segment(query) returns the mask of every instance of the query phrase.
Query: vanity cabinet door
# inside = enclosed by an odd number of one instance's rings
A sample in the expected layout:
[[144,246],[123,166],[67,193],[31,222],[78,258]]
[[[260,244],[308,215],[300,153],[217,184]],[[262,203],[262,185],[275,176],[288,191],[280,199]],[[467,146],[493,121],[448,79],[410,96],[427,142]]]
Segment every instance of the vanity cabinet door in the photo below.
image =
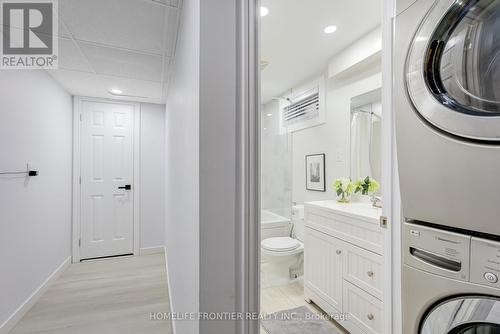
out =
[[304,280],[306,287],[339,312],[342,312],[342,286],[343,282],[342,275],[343,247],[343,242],[335,238],[310,228],[306,228],[305,233],[305,267]]

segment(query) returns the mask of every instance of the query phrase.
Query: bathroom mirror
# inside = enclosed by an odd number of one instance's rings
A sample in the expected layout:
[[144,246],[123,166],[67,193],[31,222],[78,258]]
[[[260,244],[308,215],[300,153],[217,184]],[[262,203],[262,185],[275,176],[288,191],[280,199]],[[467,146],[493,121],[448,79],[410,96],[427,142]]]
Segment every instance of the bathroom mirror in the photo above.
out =
[[369,176],[380,182],[381,180],[381,118],[382,114],[381,93],[381,88],[379,88],[361,95],[351,98],[350,137],[350,176],[353,181]]

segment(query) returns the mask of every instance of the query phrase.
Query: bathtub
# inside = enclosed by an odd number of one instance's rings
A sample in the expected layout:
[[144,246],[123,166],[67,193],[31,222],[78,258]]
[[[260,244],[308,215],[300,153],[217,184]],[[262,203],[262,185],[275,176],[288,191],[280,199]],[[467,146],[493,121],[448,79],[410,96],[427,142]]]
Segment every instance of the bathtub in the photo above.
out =
[[279,215],[267,210],[261,210],[261,240],[272,237],[280,237],[289,236],[290,230],[290,219]]

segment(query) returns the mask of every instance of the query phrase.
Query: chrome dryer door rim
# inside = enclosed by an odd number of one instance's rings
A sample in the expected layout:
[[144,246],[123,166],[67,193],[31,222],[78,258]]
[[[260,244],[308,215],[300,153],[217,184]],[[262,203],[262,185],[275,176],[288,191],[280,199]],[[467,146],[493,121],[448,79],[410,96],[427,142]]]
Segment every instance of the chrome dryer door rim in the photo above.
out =
[[434,2],[421,24],[415,35],[406,60],[405,81],[407,92],[418,114],[435,128],[450,134],[466,139],[500,144],[500,32],[494,28],[500,27],[500,0],[439,0]]

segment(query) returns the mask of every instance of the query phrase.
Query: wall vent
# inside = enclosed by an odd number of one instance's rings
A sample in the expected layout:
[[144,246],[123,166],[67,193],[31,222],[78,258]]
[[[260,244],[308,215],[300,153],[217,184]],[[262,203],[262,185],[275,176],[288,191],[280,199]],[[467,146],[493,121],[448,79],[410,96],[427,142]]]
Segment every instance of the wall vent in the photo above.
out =
[[283,108],[283,125],[286,127],[299,122],[310,119],[315,118],[319,116],[320,104],[319,93],[317,89],[316,89],[297,101]]
[[325,85],[324,78],[322,77],[295,91],[301,92],[287,96],[287,100],[283,99],[280,104],[281,118],[280,116],[281,129],[281,133],[297,131],[324,123],[325,119],[324,113],[325,107],[324,89]]

